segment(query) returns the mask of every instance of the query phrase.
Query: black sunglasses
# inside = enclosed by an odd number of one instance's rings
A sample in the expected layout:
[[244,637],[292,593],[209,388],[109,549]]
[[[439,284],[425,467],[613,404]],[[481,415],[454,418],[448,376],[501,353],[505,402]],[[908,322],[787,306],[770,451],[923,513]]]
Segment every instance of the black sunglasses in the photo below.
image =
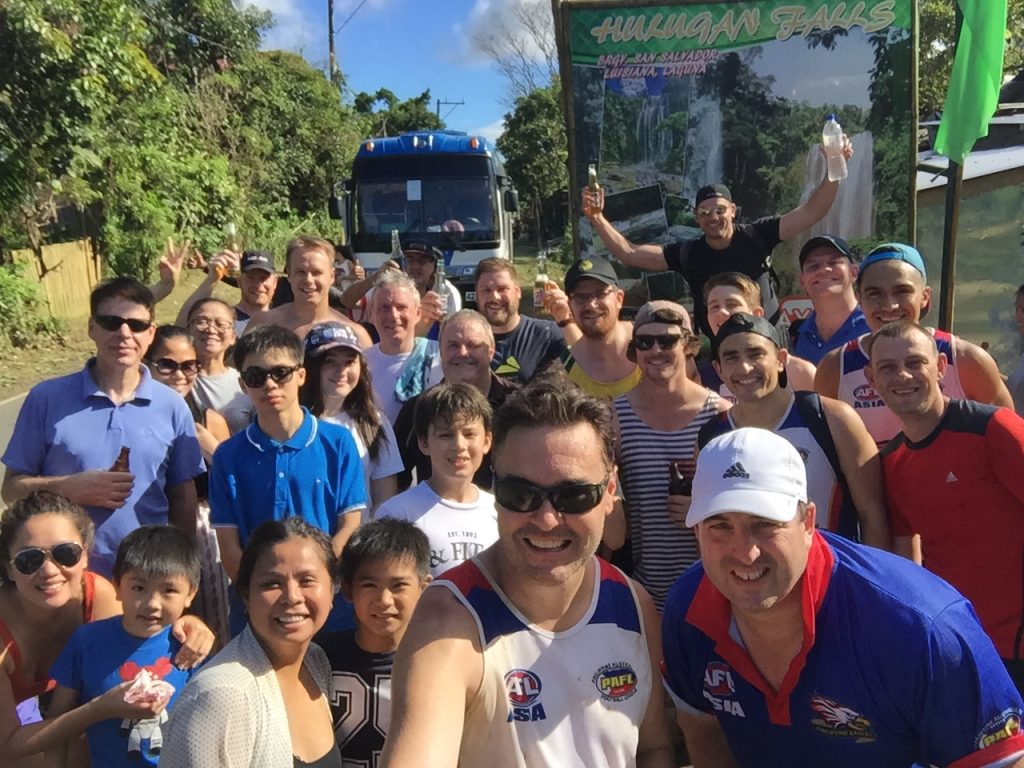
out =
[[633,343],[637,351],[648,351],[652,349],[656,342],[660,349],[665,351],[673,349],[682,341],[685,339],[685,335],[667,334],[660,334],[658,335],[638,335],[633,338]]
[[48,556],[59,566],[67,568],[73,567],[79,563],[84,551],[82,545],[74,542],[64,542],[49,548],[28,548],[21,550],[15,554],[11,561],[15,569],[22,574],[28,576],[37,572],[42,566]]
[[161,358],[153,362],[154,366],[159,373],[163,375],[171,375],[180,370],[184,374],[187,376],[195,375],[199,369],[199,365],[198,361],[194,359],[181,362],[177,362],[169,358]]
[[607,479],[599,483],[571,483],[550,487],[541,487],[518,478],[494,476],[494,495],[498,504],[514,512],[527,513],[537,510],[543,503],[545,499],[549,500],[553,508],[560,513],[573,515],[586,513],[594,508],[603,499],[607,484]]
[[301,368],[301,364],[292,366],[277,366],[268,370],[260,367],[254,366],[247,368],[241,373],[241,377],[246,386],[256,388],[264,386],[269,376],[276,384],[281,384],[290,380],[295,372]]
[[95,315],[93,319],[102,329],[110,332],[119,331],[122,325],[127,325],[132,333],[140,333],[149,329],[152,325],[152,321],[133,318],[126,318],[114,315]]

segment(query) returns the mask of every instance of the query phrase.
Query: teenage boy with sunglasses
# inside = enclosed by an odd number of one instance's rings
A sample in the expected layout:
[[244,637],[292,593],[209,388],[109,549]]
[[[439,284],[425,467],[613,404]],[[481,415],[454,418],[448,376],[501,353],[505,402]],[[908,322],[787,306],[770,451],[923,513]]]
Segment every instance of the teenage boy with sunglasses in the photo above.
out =
[[572,765],[663,768],[673,765],[658,674],[661,655],[656,608],[644,589],[595,556],[616,490],[610,406],[570,385],[564,375],[542,375],[510,396],[495,415],[493,459],[500,539],[478,556],[446,572],[426,590],[398,650],[393,670],[393,715],[380,765],[395,768],[424,765],[424,755],[432,765],[497,768],[527,765]]
[[[89,567],[110,578],[118,545],[128,533],[145,524],[172,524],[194,538],[196,525],[196,493],[193,479],[205,471],[193,420],[184,400],[175,392],[153,380],[142,359],[154,337],[153,296],[148,287],[131,278],[119,277],[100,283],[91,294],[88,333],[96,345],[96,354],[80,372],[38,383],[26,397],[2,461],[7,469],[2,491],[3,501],[10,503],[40,489],[58,493],[83,506],[97,526]],[[126,457],[127,469],[113,468],[121,455]]]
[[729,407],[728,401],[689,378],[687,368],[700,346],[685,308],[671,301],[655,301],[645,304],[636,315],[627,357],[637,364],[643,375],[636,387],[613,402],[616,418],[616,456],[623,493],[629,512],[629,528],[635,577],[650,593],[660,610],[668,591],[680,574],[699,559],[695,537],[682,524],[684,499],[670,488],[673,467],[680,465],[687,476],[692,476],[698,433],[702,425]]
[[[360,524],[367,500],[361,463],[355,443],[346,427],[319,421],[299,404],[299,388],[305,380],[303,341],[290,330],[272,325],[260,326],[240,338],[234,350],[235,367],[239,370],[242,388],[253,401],[256,418],[250,426],[221,444],[214,455],[209,480],[209,504],[225,571],[230,579],[235,580],[242,552],[252,532],[264,522],[298,515],[331,536],[335,553],[339,555],[350,536]],[[234,635],[244,627],[244,612],[240,603],[234,599],[231,608],[231,628]],[[336,610],[331,628],[346,628],[335,623],[343,618]]]

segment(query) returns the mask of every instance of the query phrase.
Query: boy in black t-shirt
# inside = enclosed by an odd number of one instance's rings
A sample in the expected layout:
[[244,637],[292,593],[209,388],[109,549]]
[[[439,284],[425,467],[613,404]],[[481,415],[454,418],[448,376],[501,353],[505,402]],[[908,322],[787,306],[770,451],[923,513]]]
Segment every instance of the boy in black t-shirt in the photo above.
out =
[[332,670],[330,703],[337,742],[345,763],[374,765],[374,756],[382,750],[390,719],[391,671],[396,649],[404,634],[420,596],[431,579],[429,569],[430,551],[427,536],[412,523],[393,519],[381,519],[364,524],[349,538],[341,557],[341,584],[344,595],[354,606],[356,629],[323,633],[315,639],[328,656]]

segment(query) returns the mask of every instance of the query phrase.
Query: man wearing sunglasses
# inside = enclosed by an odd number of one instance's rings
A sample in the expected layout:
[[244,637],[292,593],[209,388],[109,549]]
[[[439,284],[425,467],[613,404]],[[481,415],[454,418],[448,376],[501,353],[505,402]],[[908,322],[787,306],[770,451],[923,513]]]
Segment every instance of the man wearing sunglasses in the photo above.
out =
[[906,560],[816,529],[816,505],[808,498],[807,475],[801,456],[789,442],[765,429],[743,428],[715,438],[700,452],[686,524],[695,528],[703,561],[683,575],[669,593],[663,623],[664,655],[662,669],[694,767],[725,766],[863,768],[867,766],[1024,766],[1024,704],[968,601],[946,582]]
[[[115,278],[96,286],[90,298],[89,336],[96,343],[96,354],[80,372],[39,383],[32,389],[22,407],[2,461],[7,469],[1,494],[8,504],[37,489],[58,492],[86,508],[96,525],[96,539],[90,557],[90,568],[109,578],[120,539],[142,524],[171,522],[193,537],[196,523],[196,494],[193,479],[205,471],[192,417],[184,400],[177,393],[152,379],[142,359],[154,336],[152,292],[145,286],[131,278]],[[128,471],[110,471],[124,448],[128,449]]]
[[[729,188],[720,183],[708,184],[697,191],[693,205],[696,221],[703,233],[699,239],[672,243],[664,247],[654,244],[635,245],[619,232],[604,215],[605,191],[603,187],[596,192],[584,187],[582,194],[582,209],[597,234],[614,257],[629,266],[650,271],[674,270],[682,274],[690,287],[694,302],[694,315],[702,331],[710,337],[703,300],[704,282],[713,275],[724,272],[741,272],[757,282],[761,290],[766,314],[774,323],[778,317],[777,279],[771,267],[772,250],[781,242],[791,240],[826,216],[837,196],[839,183],[829,181],[827,175],[805,202],[787,213],[760,219],[750,224],[736,223],[737,209]],[[852,146],[844,135],[844,155],[848,160],[853,154]]]
[[637,387],[613,402],[616,414],[616,456],[624,497],[629,510],[628,518],[635,578],[650,592],[659,610],[674,580],[700,557],[693,533],[683,526],[686,499],[672,488],[673,469],[681,470],[686,479],[691,479],[696,452],[697,436],[702,425],[729,407],[729,402],[689,378],[687,368],[700,346],[685,308],[671,301],[653,301],[643,305],[634,318],[632,339],[626,355],[636,362],[643,375]]
[[511,395],[495,416],[493,458],[499,541],[478,556],[446,572],[426,590],[399,649],[393,670],[393,713],[381,765],[396,768],[424,765],[498,768],[526,765],[667,768],[673,764],[658,677],[660,656],[656,609],[644,589],[595,556],[615,490],[611,414],[608,405],[571,386],[562,375],[547,375]]

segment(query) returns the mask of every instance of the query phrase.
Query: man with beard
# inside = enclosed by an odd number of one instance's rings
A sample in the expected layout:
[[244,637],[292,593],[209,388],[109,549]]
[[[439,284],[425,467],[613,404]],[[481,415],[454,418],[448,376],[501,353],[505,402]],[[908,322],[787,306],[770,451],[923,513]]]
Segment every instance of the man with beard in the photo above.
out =
[[624,299],[623,291],[618,287],[618,279],[610,262],[601,258],[577,260],[568,270],[564,284],[573,318],[582,335],[563,357],[563,363],[571,381],[591,395],[613,399],[633,389],[641,379],[640,369],[626,354],[632,335],[632,323],[618,320]]
[[636,315],[627,356],[636,362],[643,375],[636,387],[613,401],[616,417],[616,459],[625,499],[629,510],[629,527],[635,578],[649,591],[660,611],[667,592],[678,576],[699,558],[695,537],[683,524],[688,497],[681,495],[671,482],[673,470],[681,469],[686,477],[691,479],[699,430],[714,416],[729,407],[729,403],[687,376],[687,365],[700,347],[685,309],[672,301],[656,301],[645,304]]
[[478,262],[474,278],[477,307],[490,324],[495,340],[495,353],[490,365],[497,375],[525,384],[552,361],[560,358],[567,349],[561,330],[574,322],[570,315],[553,321],[520,315],[519,309],[522,293],[514,263],[506,259],[488,258]]
[[900,322],[884,326],[871,336],[867,348],[871,361],[866,371],[869,381],[899,421],[902,430],[882,451],[887,496],[897,553],[916,559],[911,537],[920,535],[926,567],[951,583],[970,600],[1020,691],[1024,689],[1024,665],[1021,642],[1024,631],[1024,590],[1020,576],[1024,571],[1024,421],[1011,410],[945,396],[940,384],[950,367],[929,332],[914,323]]
[[[872,333],[891,321],[919,322],[929,309],[931,294],[927,281],[924,260],[914,247],[898,243],[886,243],[876,247],[863,258],[857,280],[857,294],[868,325]],[[815,378],[815,388],[820,394],[849,403],[864,422],[877,445],[884,445],[900,431],[899,421],[869,384],[865,372],[869,360],[864,345],[867,333],[824,356],[818,366]],[[1013,408],[1012,399],[991,356],[982,348],[944,331],[935,328],[932,332],[939,350],[946,357],[948,369],[942,384],[945,395]]]
[[368,348],[372,343],[368,333],[357,323],[331,308],[329,304],[330,290],[334,277],[334,245],[318,237],[302,236],[289,241],[286,250],[286,273],[294,298],[292,302],[252,316],[245,330],[246,333],[262,325],[275,325],[289,329],[302,340],[314,324],[330,321],[340,322],[350,327],[364,348]]
[[495,416],[493,455],[499,540],[479,555],[448,571],[425,591],[396,656],[393,672],[393,715],[380,766],[402,768],[424,765],[499,768],[529,765],[667,768],[673,764],[657,671],[661,655],[655,607],[644,589],[595,556],[615,490],[611,408],[555,375],[540,377],[510,396]]
[[860,419],[847,404],[806,391],[792,391],[784,387],[788,354],[777,329],[764,318],[745,313],[736,313],[720,325],[713,344],[714,365],[719,375],[737,399],[732,409],[704,427],[698,437],[701,448],[715,436],[742,427],[755,427],[773,431],[794,445],[806,465],[810,498],[818,508],[817,523],[820,527],[886,550],[891,548],[884,501],[881,466],[877,449]]
[[[463,383],[471,385],[483,393],[494,412],[503,404],[509,393],[520,387],[514,381],[497,376],[489,367],[494,355],[495,343],[490,324],[479,312],[464,308],[442,324],[439,344],[443,382],[448,384]],[[418,483],[431,476],[431,461],[422,451],[416,432],[414,415],[420,394],[403,404],[394,424],[397,444],[401,452],[405,470],[398,478],[399,489],[404,490],[410,486],[414,467]],[[492,488],[492,472],[489,450],[473,478],[474,485],[486,490]]]

